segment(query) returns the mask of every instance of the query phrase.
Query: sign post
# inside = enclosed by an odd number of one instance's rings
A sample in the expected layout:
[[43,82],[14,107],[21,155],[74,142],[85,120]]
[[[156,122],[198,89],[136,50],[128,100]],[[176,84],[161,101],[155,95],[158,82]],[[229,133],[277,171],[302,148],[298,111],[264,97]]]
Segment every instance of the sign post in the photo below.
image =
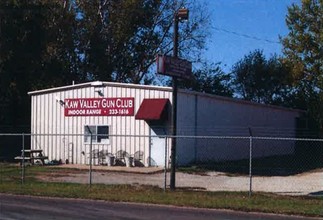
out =
[[172,84],[172,91],[173,89],[172,98],[172,124],[171,159],[171,164],[170,185],[170,189],[175,191],[175,183],[176,161],[176,143],[177,127],[176,129],[177,123],[177,96],[178,78],[192,79],[192,63],[186,60],[178,58],[178,26],[179,20],[188,20],[188,9],[182,8],[175,12],[174,17],[174,36],[173,40],[174,44],[173,51],[173,57],[169,56],[157,56],[157,73],[172,76],[173,79]]

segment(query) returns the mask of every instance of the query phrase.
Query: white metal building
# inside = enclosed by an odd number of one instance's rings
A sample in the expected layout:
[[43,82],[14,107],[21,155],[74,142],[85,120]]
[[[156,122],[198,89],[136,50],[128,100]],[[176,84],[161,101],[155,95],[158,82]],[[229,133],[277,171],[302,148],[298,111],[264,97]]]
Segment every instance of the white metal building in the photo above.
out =
[[[169,134],[171,119],[172,89],[168,87],[163,87],[116,83],[104,82],[92,82],[29,92],[31,99],[31,130],[32,136],[31,149],[43,149],[44,154],[51,160],[60,160],[76,164],[87,164],[91,140],[89,133],[93,133],[92,144],[94,150],[108,152],[115,155],[120,150],[132,156],[141,151],[143,165],[147,166],[156,165],[163,166],[165,159],[165,146],[170,147],[171,141],[165,143],[165,139],[161,135]],[[296,129],[296,120],[300,115],[299,111],[279,107],[263,105],[234,99],[201,93],[180,90],[178,94],[177,135],[203,136],[208,135],[232,135],[234,128],[243,127],[269,127],[277,129]],[[207,145],[213,145],[202,140],[191,138],[179,138],[177,142],[177,163],[182,165],[197,161],[203,160],[203,155],[199,154],[198,148]],[[211,149],[207,154],[216,160],[227,159],[241,159],[246,157],[245,153],[239,153],[239,145],[229,147],[219,141],[222,146],[221,155]],[[258,156],[266,156],[276,153],[271,150],[262,149]],[[231,128],[232,129],[214,130],[215,127]],[[280,151],[280,153],[292,153],[290,149],[286,151]],[[249,135],[247,129],[245,133],[240,135]],[[293,132],[288,136],[295,136]]]

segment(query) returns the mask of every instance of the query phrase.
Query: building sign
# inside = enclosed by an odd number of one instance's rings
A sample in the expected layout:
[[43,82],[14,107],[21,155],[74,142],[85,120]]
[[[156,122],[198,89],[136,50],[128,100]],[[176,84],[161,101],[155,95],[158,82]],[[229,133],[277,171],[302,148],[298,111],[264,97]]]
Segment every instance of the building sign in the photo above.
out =
[[64,100],[65,112],[64,111],[65,116],[134,116],[134,97],[130,98],[86,98],[66,99]]

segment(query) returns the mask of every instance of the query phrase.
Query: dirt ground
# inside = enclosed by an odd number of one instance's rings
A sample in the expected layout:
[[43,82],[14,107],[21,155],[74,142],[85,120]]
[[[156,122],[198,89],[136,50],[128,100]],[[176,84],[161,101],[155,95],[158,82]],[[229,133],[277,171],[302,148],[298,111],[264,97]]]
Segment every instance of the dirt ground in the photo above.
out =
[[[252,191],[257,192],[269,192],[287,195],[314,195],[323,196],[323,169],[313,171],[295,175],[287,176],[278,176],[264,177],[256,176],[252,178]],[[201,174],[189,174],[181,172],[176,172],[176,187],[181,188],[191,188],[200,190],[215,191],[248,191],[250,186],[250,180],[249,176],[236,175],[232,176],[221,172],[208,172]],[[165,183],[165,175],[161,169],[156,169],[151,172],[133,172],[130,167],[130,170],[119,169],[109,170],[97,169],[92,172],[92,183],[109,184],[127,184],[154,185],[163,188]],[[85,184],[89,182],[89,172],[85,169],[81,169],[79,170],[69,170],[56,172],[48,175],[39,177],[43,180],[57,182],[68,182],[81,183]],[[169,173],[167,173],[166,178],[167,187],[169,184]]]

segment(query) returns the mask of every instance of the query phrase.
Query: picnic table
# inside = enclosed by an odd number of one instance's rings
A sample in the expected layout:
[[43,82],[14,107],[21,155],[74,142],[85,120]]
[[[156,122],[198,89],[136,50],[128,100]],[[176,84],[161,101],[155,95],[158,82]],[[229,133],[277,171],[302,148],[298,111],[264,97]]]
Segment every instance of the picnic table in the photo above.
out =
[[45,159],[48,159],[48,156],[44,156],[43,154],[43,150],[39,149],[28,149],[24,150],[21,150],[21,156],[18,156],[13,159],[20,160],[20,161],[21,164],[26,161],[33,165],[43,165]]

